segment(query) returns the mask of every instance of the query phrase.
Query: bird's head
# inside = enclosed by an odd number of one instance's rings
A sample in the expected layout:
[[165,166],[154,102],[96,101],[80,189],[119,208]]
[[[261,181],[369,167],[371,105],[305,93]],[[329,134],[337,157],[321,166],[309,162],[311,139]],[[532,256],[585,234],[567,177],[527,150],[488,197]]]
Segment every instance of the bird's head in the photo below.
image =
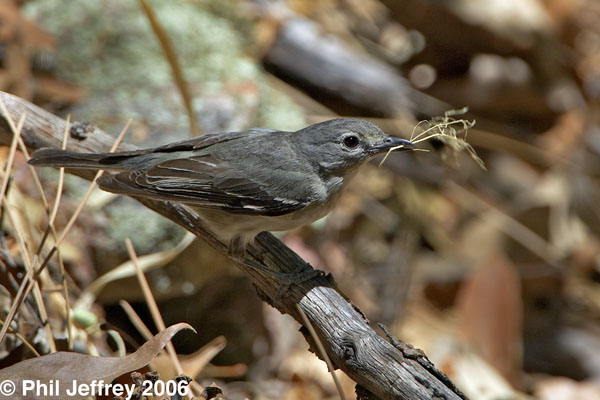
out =
[[382,131],[378,126],[366,120],[351,118],[337,118],[312,125],[300,130],[293,135],[296,145],[311,163],[320,170],[330,172],[337,175],[342,175],[347,171],[351,171],[376,155],[384,153],[395,147],[403,145],[399,150],[412,150],[413,144],[407,140],[389,136]]

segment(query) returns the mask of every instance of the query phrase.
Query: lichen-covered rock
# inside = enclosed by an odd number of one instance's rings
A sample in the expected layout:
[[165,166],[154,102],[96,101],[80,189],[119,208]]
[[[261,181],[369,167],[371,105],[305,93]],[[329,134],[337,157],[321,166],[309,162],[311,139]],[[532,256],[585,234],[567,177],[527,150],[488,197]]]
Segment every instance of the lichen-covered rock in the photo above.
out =
[[[56,52],[47,56],[52,58],[56,74],[65,80],[78,84],[88,91],[88,99],[71,111],[75,119],[93,121],[109,131],[118,131],[130,117],[138,124],[138,142],[161,143],[188,137],[188,119],[166,58],[139,3],[134,0],[38,0],[27,3],[26,11],[29,16],[37,20],[56,37],[57,45]],[[257,126],[281,129],[296,129],[302,126],[304,121],[303,113],[290,99],[270,88],[257,61],[249,56],[246,48],[250,45],[247,32],[252,31],[252,22],[239,17],[234,21],[211,11],[208,5],[163,0],[150,2],[175,49],[193,97],[193,107],[205,132],[227,131]]]

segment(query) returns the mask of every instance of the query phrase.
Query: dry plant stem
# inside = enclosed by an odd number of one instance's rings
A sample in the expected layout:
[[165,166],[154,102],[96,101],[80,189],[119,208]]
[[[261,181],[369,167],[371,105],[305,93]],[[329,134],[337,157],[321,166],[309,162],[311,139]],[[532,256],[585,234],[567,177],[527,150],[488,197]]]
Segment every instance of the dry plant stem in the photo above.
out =
[[0,204],[4,203],[6,191],[8,187],[8,183],[10,179],[14,158],[19,139],[26,115],[26,113],[23,113],[20,118],[18,125],[15,129],[13,139],[11,144],[7,161],[4,173],[4,177],[0,191]]
[[[40,255],[46,240],[52,229],[59,207],[62,195],[62,191],[64,183],[64,167],[59,168],[59,169],[59,176],[57,188],[57,192],[56,196],[52,210],[48,210],[49,214],[48,224],[43,236],[38,247],[37,254]],[[63,140],[61,148],[66,149],[69,130],[70,124],[70,114],[67,118],[63,135]]]
[[[129,238],[126,238],[125,243],[130,257],[135,267],[139,283],[152,316],[158,330],[162,331],[166,329],[166,325],[165,325],[161,315],[148,283],[142,270],[139,265],[135,250]],[[179,375],[183,374],[183,369],[175,351],[173,344],[170,341],[166,346],[168,352],[174,365],[176,370]]]
[[472,192],[453,182],[449,182],[448,184],[451,191],[459,201],[468,205],[466,208],[473,210],[477,208],[489,211],[501,218],[500,223],[495,222],[492,218],[489,222],[494,225],[500,230],[520,243],[525,247],[552,266],[558,266],[559,253],[556,247],[497,207],[489,204]]
[[[100,170],[95,175],[83,199],[79,204],[63,231],[57,240],[56,244],[53,247],[46,258],[49,259],[57,249],[60,244],[64,240],[74,224],[74,223],[86,204],[93,191],[96,187],[96,182],[98,178],[102,176],[103,172],[104,171]],[[109,152],[115,152],[131,124],[131,120],[129,120],[124,128],[115,141]]]
[[[451,110],[446,112],[443,117],[436,118],[421,121],[415,125],[412,131],[410,139],[413,145],[425,141],[437,138],[449,147],[455,154],[459,152],[466,151],[470,156],[483,170],[487,170],[484,163],[470,144],[466,140],[469,129],[475,125],[475,121],[469,121],[462,119],[454,119],[453,116],[467,113],[468,107],[458,110]],[[403,148],[403,145],[390,148],[378,166],[381,167],[393,150],[394,151]],[[414,134],[420,126],[428,123],[429,127],[416,135]],[[461,125],[462,129],[457,131],[452,125]],[[418,151],[429,151],[424,149],[412,149]]]
[[[58,208],[62,194],[62,190],[64,183],[64,168],[60,168],[58,185],[57,190],[57,196],[53,210],[51,210],[38,175],[34,167],[29,165],[30,172],[49,218],[49,222],[47,227],[38,247],[38,253],[40,255],[49,232],[51,233],[55,243],[57,240],[58,234],[53,224]],[[68,286],[66,283],[66,272],[64,262],[58,247],[56,253],[61,275],[61,283],[63,287],[63,295],[65,299],[65,310],[67,330],[68,346],[69,350],[73,350],[73,337],[72,332],[73,328],[69,292]],[[70,123],[70,114],[66,121],[61,148],[66,149]],[[19,139],[19,148],[25,156],[28,161],[30,156],[28,151],[21,137]]]
[[118,357],[125,357],[126,355],[126,347],[122,337],[121,336],[116,330],[110,329],[106,331],[107,333],[113,340],[116,343],[117,347],[116,353]]
[[[444,136],[443,130],[453,125],[463,125],[463,127],[467,126],[466,121],[462,120],[455,120],[453,121],[437,123],[420,133],[415,136],[411,136],[410,141],[415,144],[437,137]],[[421,121],[415,126],[415,130],[419,126],[420,126],[422,122],[429,122],[427,121]],[[437,129],[440,132],[429,133]]]
[[[139,265],[137,256],[134,248],[129,238],[126,238],[125,242],[129,255],[136,270],[137,275],[144,297],[149,308],[155,324],[159,331],[164,331],[166,328],[156,302],[146,279],[144,273]],[[173,345],[170,340],[165,346],[178,375],[183,375],[184,373],[183,369]],[[186,396],[191,399],[192,395],[191,392]],[[147,329],[143,323],[141,324]]]
[[[63,288],[63,296],[65,300],[65,311],[67,331],[67,341],[69,350],[73,350],[73,325],[72,321],[71,308],[68,285],[66,278],[66,271],[60,251],[57,250],[57,257],[60,269],[61,280],[61,284]],[[51,229],[54,238],[56,241],[57,233],[54,224],[63,190],[65,170],[64,168],[59,168],[59,178],[57,190],[57,198],[52,212],[49,219],[48,225]],[[68,115],[63,138],[61,149],[66,150],[69,133],[70,119],[70,115]]]
[[[55,202],[51,211],[42,186],[34,166],[29,166],[30,171],[37,189],[41,197],[45,209],[48,216],[48,224],[43,236],[39,244],[37,254],[40,255],[49,233],[51,233],[54,240],[56,242],[58,235],[54,225],[55,220],[62,195],[62,191],[64,184],[64,168],[59,168],[59,177]],[[69,291],[66,281],[66,272],[63,260],[58,248],[56,253],[61,275],[61,283],[63,290],[63,296],[65,300],[65,310],[67,330],[67,335],[68,349],[73,350],[73,337],[72,332],[73,328],[72,321]],[[66,149],[68,139],[70,123],[70,115],[68,115],[65,126],[61,148]],[[19,145],[27,160],[30,158],[29,154],[21,138],[19,139]]]
[[[48,214],[50,221],[51,210],[38,175],[34,167],[29,165],[29,169],[35,185],[37,189],[47,214]],[[64,280],[64,275],[62,271],[65,271],[64,263],[60,251],[57,249],[56,253],[58,262],[60,267],[61,274]],[[19,148],[25,156],[28,161],[30,156],[26,146],[21,137],[19,140]],[[55,243],[58,237],[58,234],[53,224],[48,224]],[[64,181],[64,173],[59,176],[59,187],[61,187],[61,176]],[[66,145],[66,137],[63,135],[63,149]],[[68,288],[65,288],[65,292],[68,296]],[[69,320],[70,317],[70,311],[67,314]],[[68,304],[69,300],[67,297],[66,304]],[[67,134],[67,130],[65,130],[65,134]],[[72,342],[70,342],[70,346],[72,346]],[[58,193],[61,193],[60,189]]]
[[[18,242],[25,262],[29,269],[34,269],[34,265],[30,261],[28,250],[25,241],[24,236],[12,213],[11,206],[6,202],[5,195],[12,169],[16,148],[19,142],[26,115],[25,111],[21,116],[16,127],[11,117],[7,119],[13,135],[13,140],[11,145],[3,182],[0,195],[0,204],[3,204],[13,227],[17,233]],[[46,310],[43,302],[43,298],[39,286],[36,281],[34,295],[40,316],[47,334],[49,347],[51,352],[55,352],[56,348],[50,324],[49,324]],[[20,304],[9,314],[10,320],[9,317],[0,332],[0,344],[6,334],[8,327],[12,321]],[[5,115],[8,115],[5,104],[0,101],[0,107]],[[25,292],[19,291],[25,294],[24,299],[31,288],[27,289],[27,284],[24,280]],[[36,256],[33,261],[38,261]]]
[[[473,146],[495,151],[501,151],[509,153],[536,165],[544,167],[550,167],[558,163],[561,165],[583,168],[572,160],[565,159],[564,157],[556,159],[548,152],[527,142],[510,137],[509,133],[502,134],[501,132],[478,129],[474,127],[469,130],[473,135],[469,135],[469,141]],[[390,126],[390,131],[402,132],[403,133],[414,129],[414,123],[401,118],[369,118],[369,120],[379,125]],[[333,118],[333,114],[327,114],[318,117],[318,121]]]
[[[302,323],[302,319],[297,309],[300,305],[315,329],[334,365],[363,387],[381,399],[429,399],[437,397],[449,400],[466,399],[447,379],[441,379],[439,374],[430,368],[429,364],[395,347],[376,333],[360,312],[332,287],[331,281],[324,275],[291,285],[281,294],[281,287],[285,284],[279,274],[274,274],[237,262],[238,266],[252,281],[262,299]],[[60,147],[60,137],[64,127],[64,120],[41,109],[28,102],[10,94],[0,92],[0,99],[4,99],[11,116],[28,112],[23,132],[23,138],[30,148],[51,147],[56,148]],[[282,273],[290,273],[309,270],[310,266],[271,234],[265,232],[260,234],[248,250],[246,257],[254,262],[262,264]],[[137,198],[143,204],[203,239],[218,251],[227,255],[227,247],[202,222],[192,210],[180,204]],[[111,137],[98,129],[84,141],[69,143],[68,150],[88,152],[105,152],[112,141]],[[11,137],[6,122],[0,118],[0,144],[9,144]],[[85,170],[66,170],[88,179],[93,179],[93,174]],[[135,150],[134,146],[123,144],[122,150]]]
[[[18,293],[17,297],[14,301],[13,304],[0,333],[0,343],[2,343],[7,331],[8,327],[12,322],[17,311],[23,301],[27,296],[32,288],[37,285],[37,279],[71,229],[75,221],[81,212],[96,185],[96,180],[102,175],[103,171],[98,171],[93,179],[91,184],[83,199],[70,219],[62,233],[41,264],[37,268],[37,262],[38,258],[36,254],[33,264],[28,263],[30,267],[27,274],[23,281]],[[129,127],[131,123],[131,119],[115,141],[109,152],[114,152],[118,147]],[[54,343],[52,334],[48,339],[50,343]],[[4,115],[10,115],[8,111],[4,111]],[[6,121],[10,121],[10,118],[5,117]],[[24,244],[21,248],[25,249]],[[26,252],[22,255],[27,256]],[[29,271],[32,271],[31,275]]]
[[[126,261],[100,276],[93,281],[81,292],[77,301],[75,307],[80,308],[89,309],[102,289],[115,280],[122,279],[136,274],[135,268],[132,261]],[[151,253],[138,258],[138,263],[145,274],[154,269],[165,265],[169,262],[174,259],[192,243],[196,238],[196,236],[188,232],[180,242],[170,249],[154,253]]]
[[[146,341],[150,339],[153,335],[130,304],[124,300],[120,300],[119,303],[127,315],[130,321]],[[190,384],[194,390],[198,393],[202,393],[203,389],[196,381],[192,381]],[[185,371],[184,371],[185,375],[192,375]]]
[[146,0],[138,0],[150,24],[153,31],[160,43],[170,67],[177,86],[181,94],[190,124],[190,136],[197,136],[201,134],[200,128],[193,110],[191,97],[188,90],[188,86],[185,80],[183,72],[170,40],[151,7]]
[[[57,250],[59,246],[66,237],[67,236],[84,207],[96,186],[97,179],[103,175],[103,171],[97,171],[86,193],[73,214],[67,223],[63,231],[56,241],[55,245],[51,249],[40,267],[39,272],[44,268]],[[129,120],[124,128],[115,141],[109,152],[115,152],[124,136],[131,124],[131,120]]]
[[[440,132],[435,133],[427,135],[430,132],[441,127],[446,128],[451,125],[456,124],[464,124],[464,120],[456,120],[458,121],[453,121],[439,125],[434,125],[415,136],[414,135],[415,130],[422,124],[430,121],[421,121],[416,124],[411,135],[410,141],[415,144],[432,139],[437,137],[444,136],[444,133]],[[378,166],[381,167],[388,157],[393,151],[398,150],[405,147],[404,145],[400,145],[389,149],[386,153],[384,157]],[[412,149],[414,150],[423,151],[428,151],[423,149]]]
[[124,300],[120,300],[119,303],[127,315],[130,321],[146,341],[150,339],[153,336],[151,332],[133,308],[128,302]]
[[310,321],[300,306],[297,306],[298,311],[304,322],[304,325],[308,330],[313,340],[314,341],[321,356],[326,363],[329,371],[335,384],[341,400],[345,400],[345,396],[343,390],[335,372],[335,370],[327,354],[323,345]]
[[[129,303],[124,300],[120,300],[119,304],[131,322],[142,336],[145,340],[149,340],[152,336],[152,334],[144,322]],[[203,388],[196,381],[192,381],[190,384],[194,390],[198,393],[202,393]],[[187,375],[192,375],[187,372],[183,371],[183,373]],[[179,360],[179,358],[176,359]]]

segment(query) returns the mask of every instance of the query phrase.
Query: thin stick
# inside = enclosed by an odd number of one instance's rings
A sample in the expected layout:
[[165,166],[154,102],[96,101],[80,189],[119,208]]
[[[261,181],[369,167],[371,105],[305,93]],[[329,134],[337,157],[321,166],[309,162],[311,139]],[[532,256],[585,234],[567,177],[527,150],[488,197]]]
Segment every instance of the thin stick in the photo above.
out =
[[154,33],[158,40],[164,52],[177,86],[181,94],[188,116],[190,124],[190,132],[191,136],[197,136],[201,133],[192,105],[192,101],[184,75],[176,54],[170,40],[151,7],[146,0],[139,0],[140,5],[144,11]]
[[[127,315],[131,322],[145,340],[149,340],[153,336],[151,332],[133,308],[128,302],[124,300],[120,300],[119,303]],[[192,389],[196,390],[198,393],[202,393],[203,389],[197,382],[193,381],[191,383]]]
[[542,259],[551,265],[556,266],[559,258],[557,248],[533,231],[500,209],[489,204],[478,196],[470,191],[454,182],[449,181],[448,185],[450,189],[454,194],[454,199],[469,204],[468,209],[473,209],[474,206],[488,210],[501,218],[499,223],[490,218],[487,222],[496,226],[496,228],[504,232]]
[[[30,261],[29,254],[24,237],[24,235],[13,216],[10,205],[6,202],[5,195],[10,177],[17,145],[20,139],[23,126],[26,117],[26,113],[22,114],[16,127],[14,122],[8,113],[5,103],[0,101],[0,106],[13,133],[13,140],[11,145],[4,177],[2,184],[0,196],[0,204],[4,204],[6,212],[17,235],[17,239],[25,262],[29,269],[33,269],[34,265]],[[51,352],[55,352],[56,348],[51,328],[48,323],[48,319],[41,292],[39,286],[35,284],[35,295],[36,303],[48,337],[48,342]],[[0,333],[0,344],[8,331],[8,327],[17,311],[22,303],[16,301],[11,308],[12,316],[9,320],[9,324],[4,324]],[[26,289],[30,286],[24,281],[25,285],[21,285],[19,292],[23,293],[22,288]],[[36,256],[33,260],[37,260]]]
[[[103,175],[104,170],[99,170],[96,174],[91,183],[83,199],[79,204],[73,215],[68,222],[62,233],[59,237],[56,244],[54,245],[53,249],[57,247],[65,238],[69,232],[73,225],[75,221],[81,212],[92,192],[96,187],[96,183],[97,179]],[[113,153],[117,149],[125,134],[129,128],[131,124],[132,120],[130,119],[125,126],[115,141],[109,152]]]
[[[49,252],[44,260],[36,272],[36,280],[51,258],[58,249],[59,246],[64,240],[72,228],[74,224],[84,207],[96,186],[97,179],[103,174],[104,170],[99,170],[93,179],[86,193],[68,222],[63,231],[56,241],[56,242]],[[125,126],[115,141],[109,152],[115,152],[131,124],[132,120],[130,119]]]
[[304,323],[315,343],[321,355],[326,363],[329,370],[331,374],[341,399],[341,400],[345,400],[345,396],[343,390],[335,372],[331,361],[327,354],[323,345],[307,316],[301,307],[297,304],[296,306],[298,309]]
[[[56,218],[60,203],[62,195],[62,191],[64,183],[65,168],[60,166],[59,171],[59,177],[56,197],[51,212],[49,209],[49,217],[48,224],[43,237],[40,242],[37,253],[40,255],[45,241],[50,232]],[[70,123],[70,115],[68,115],[66,121],[62,144],[62,149],[66,150],[69,129]]]
[[[148,283],[142,270],[139,265],[135,250],[129,238],[125,238],[125,243],[130,257],[136,269],[137,277],[145,299],[151,313],[154,322],[159,331],[164,331],[166,327],[163,320],[155,300]],[[183,374],[183,369],[177,357],[173,344],[169,341],[166,346],[168,352],[178,374]]]
[[121,299],[119,302],[120,305],[123,309],[134,326],[146,341],[153,337],[152,333],[132,307],[127,301]]
[[[49,221],[46,229],[39,244],[37,254],[41,254],[49,233],[51,233],[55,243],[58,236],[54,223],[62,195],[62,191],[64,184],[64,168],[59,168],[59,180],[57,190],[57,197],[52,211],[51,211],[43,188],[36,170],[32,165],[28,165],[36,187],[41,197],[44,207],[49,218]],[[65,310],[67,329],[68,349],[73,350],[72,318],[68,286],[65,278],[67,274],[62,256],[58,248],[56,253],[61,275],[61,283],[63,287],[63,295],[65,299]],[[65,129],[63,133],[62,150],[66,149],[71,116],[68,114],[66,122]],[[27,160],[31,159],[29,153],[21,137],[19,143],[20,149],[25,156]]]
[[[40,255],[49,234],[50,232],[55,242],[56,242],[58,235],[53,223],[56,217],[62,194],[62,190],[64,183],[64,168],[60,168],[57,192],[57,197],[55,201],[54,209],[51,211],[43,188],[37,172],[33,166],[29,164],[29,169],[45,209],[49,217],[49,222],[40,242],[38,247],[37,254]],[[60,252],[57,248],[57,259],[60,269],[61,281],[63,288],[63,294],[65,298],[65,310],[67,329],[68,349],[73,350],[72,320],[68,285],[65,280],[66,272],[65,266]],[[70,115],[68,115],[63,135],[62,150],[66,149],[67,142],[70,123]],[[19,147],[21,151],[25,156],[28,161],[31,157],[21,137],[19,139]]]
[[126,355],[126,347],[122,337],[121,336],[118,331],[111,329],[110,329],[106,331],[107,333],[113,340],[116,344],[117,345],[117,349],[116,354],[117,352],[118,357],[125,357]]
[[[0,205],[4,202],[6,192],[10,178],[12,168],[17,146],[21,133],[26,116],[26,113],[23,113],[20,118],[17,126],[13,132],[13,140],[12,140],[4,174],[4,178],[0,190]],[[4,108],[5,108],[5,104],[1,103]]]
[[[405,147],[404,145],[400,145],[391,148],[388,150],[382,160],[378,165],[379,169],[387,159],[390,154],[394,151]],[[418,150],[422,150],[420,149],[412,149],[413,151]]]
[[[163,320],[155,300],[148,283],[142,270],[139,265],[136,253],[132,243],[129,238],[125,238],[125,243],[130,257],[135,267],[139,283],[152,316],[155,324],[159,331],[164,331],[166,327]],[[169,355],[178,375],[182,375],[184,372],[181,364],[177,356],[177,354],[171,341],[166,344],[166,348]],[[191,393],[188,393],[188,398],[191,398]]]
[[[67,329],[67,342],[69,350],[73,350],[74,341],[73,340],[73,328],[68,284],[66,278],[66,269],[61,255],[59,251],[57,251],[57,256],[59,263],[61,278],[61,282],[63,289],[63,295],[65,299],[65,313]],[[56,230],[54,226],[55,219],[57,214],[62,195],[64,183],[65,168],[61,167],[59,170],[59,178],[57,190],[57,193],[53,210],[49,219],[48,225],[51,229],[54,239],[57,237]],[[64,135],[63,136],[62,149],[66,150],[69,135],[70,117],[70,113],[66,120]]]
[[[45,267],[69,232],[78,216],[81,212],[96,185],[96,181],[104,172],[100,170],[93,179],[88,190],[60,236],[40,266],[35,270],[35,274],[29,272],[35,269],[33,264],[23,281],[16,298],[6,319],[6,322],[0,331],[0,343],[2,343],[7,331],[8,327],[14,318],[16,311],[33,286],[32,282],[37,282],[37,279]],[[114,152],[118,147],[129,127],[131,123],[130,119],[111,147],[110,152]],[[6,111],[7,120],[11,120]],[[35,259],[37,263],[37,256]]]

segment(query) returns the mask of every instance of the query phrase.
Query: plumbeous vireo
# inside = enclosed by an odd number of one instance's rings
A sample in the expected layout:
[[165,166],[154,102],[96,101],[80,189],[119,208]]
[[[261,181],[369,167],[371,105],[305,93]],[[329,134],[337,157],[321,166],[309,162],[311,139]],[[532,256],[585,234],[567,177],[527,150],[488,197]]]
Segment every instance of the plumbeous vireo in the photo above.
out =
[[46,148],[36,151],[29,162],[34,165],[115,171],[98,179],[99,188],[109,192],[176,202],[193,207],[215,233],[229,244],[229,255],[240,258],[244,256],[245,247],[259,232],[290,230],[324,217],[333,208],[345,186],[367,160],[394,147],[403,145],[402,149],[412,149],[412,143],[406,140],[388,136],[376,125],[365,120],[349,118],[338,118],[312,125],[294,132],[257,129],[204,136],[145,150],[110,153],[80,153]]

